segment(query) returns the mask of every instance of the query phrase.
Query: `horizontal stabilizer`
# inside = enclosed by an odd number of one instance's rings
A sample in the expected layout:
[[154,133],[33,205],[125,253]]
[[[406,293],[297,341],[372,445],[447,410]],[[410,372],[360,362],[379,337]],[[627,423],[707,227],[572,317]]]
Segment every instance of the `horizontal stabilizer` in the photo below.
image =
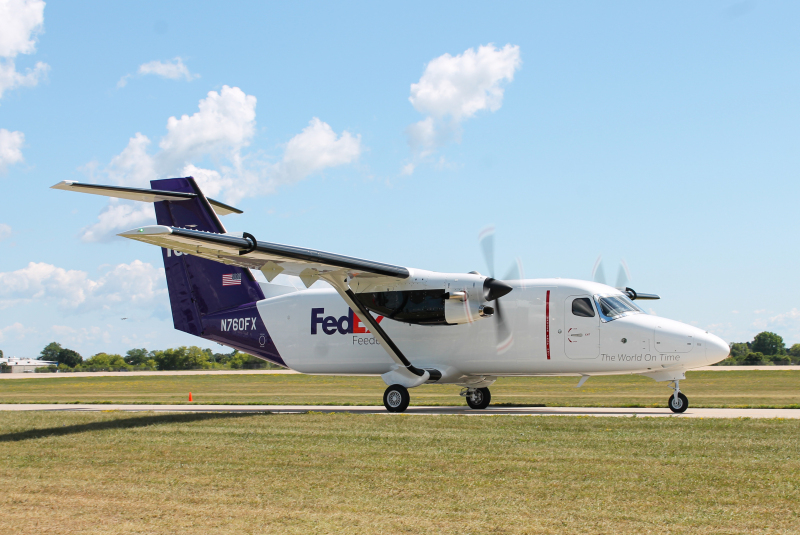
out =
[[205,258],[230,265],[261,270],[270,278],[269,273],[280,273],[299,276],[304,272],[308,274],[314,272],[318,275],[335,272],[347,273],[350,277],[388,277],[396,279],[407,279],[410,274],[407,268],[315,250],[254,240],[246,232],[243,237],[233,234],[218,234],[160,225],[142,227],[121,233],[119,236],[156,245],[166,249]]
[[[55,189],[72,191],[145,202],[172,201],[182,201],[194,199],[198,196],[194,193],[187,193],[148,189],[101,185],[80,183],[72,181],[62,181],[50,188]],[[239,214],[243,213],[241,210],[210,198],[207,200],[217,215]]]

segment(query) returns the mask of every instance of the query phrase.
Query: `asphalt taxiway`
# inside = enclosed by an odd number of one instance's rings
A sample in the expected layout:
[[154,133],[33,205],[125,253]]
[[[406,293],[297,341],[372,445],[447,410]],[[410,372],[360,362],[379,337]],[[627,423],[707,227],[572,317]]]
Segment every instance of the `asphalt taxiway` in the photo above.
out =
[[[722,418],[800,418],[800,409],[690,408],[682,414],[674,414],[667,408],[535,407],[520,407],[492,406],[484,410],[472,410],[465,406],[411,406],[402,414],[409,415],[417,415],[528,416],[645,417]],[[118,411],[129,412],[164,412],[187,413],[214,412],[295,414],[312,412],[329,413],[374,414],[389,414],[383,406],[336,406],[314,405],[221,405],[177,404],[173,405],[147,404],[0,404],[0,411],[67,411],[90,412]]]

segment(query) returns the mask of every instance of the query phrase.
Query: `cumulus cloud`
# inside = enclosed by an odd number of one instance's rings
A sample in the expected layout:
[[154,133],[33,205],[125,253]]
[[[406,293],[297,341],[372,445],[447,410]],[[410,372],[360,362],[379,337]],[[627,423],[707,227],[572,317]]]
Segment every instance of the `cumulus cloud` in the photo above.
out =
[[[796,340],[800,339],[800,309],[794,308],[787,312],[767,317],[757,319],[752,325],[760,330],[767,330],[776,332],[791,340]],[[758,313],[763,311],[755,311]]]
[[31,69],[26,69],[24,74],[17,71],[15,62],[15,58],[20,54],[31,54],[35,52],[37,36],[42,31],[45,2],[41,0],[5,0],[0,3],[0,98],[8,90],[21,86],[34,86],[46,74],[49,68],[47,64],[39,62]]
[[158,144],[162,151],[160,155],[166,165],[176,162],[182,164],[192,159],[205,155],[236,153],[249,144],[255,132],[256,97],[245,94],[240,88],[224,86],[220,93],[213,91],[209,92],[207,98],[200,101],[199,111],[192,115],[184,115],[179,119],[171,116],[167,122],[167,133]]
[[10,236],[12,231],[11,227],[9,225],[0,223],[0,241],[1,241]]
[[[198,111],[191,115],[174,116],[167,119],[166,134],[158,141],[158,150],[151,154],[151,140],[140,132],[130,138],[124,150],[112,158],[108,166],[97,173],[97,165],[86,165],[89,171],[106,177],[114,184],[149,188],[149,181],[155,178],[174,176],[194,176],[207,195],[234,204],[246,197],[273,192],[279,185],[293,183],[317,172],[356,161],[361,153],[360,136],[344,131],[339,135],[326,123],[315,117],[303,131],[292,138],[285,146],[282,158],[276,163],[265,163],[257,159],[253,151],[246,152],[256,132],[256,98],[235,87],[224,86],[219,92],[211,91],[198,103]],[[123,230],[143,224],[153,211],[124,201],[109,204],[97,223],[84,229],[82,239],[86,241],[102,241]],[[213,169],[209,167],[200,163],[213,163]]]
[[0,273],[0,309],[42,299],[57,301],[61,309],[82,312],[124,307],[150,308],[165,301],[166,291],[163,268],[156,268],[149,264],[136,260],[128,264],[121,264],[114,266],[106,266],[104,272],[99,278],[92,280],[86,272],[78,270],[66,270],[51,264],[30,262],[27,267],[12,272]]
[[97,242],[110,241],[117,233],[136,227],[155,223],[155,211],[153,205],[149,203],[134,203],[136,204],[118,202],[116,199],[112,199],[109,204],[100,214],[97,222],[83,229],[82,234],[82,241],[89,242]]
[[[200,77],[200,74],[192,74],[179,56],[170,61],[160,61],[156,60],[140,65],[137,72],[140,76],[147,75],[155,75],[174,80],[178,80],[183,79],[187,81],[191,81]],[[117,84],[118,88],[124,87],[132,76],[130,73],[121,78]]]
[[188,81],[199,78],[199,75],[190,73],[189,69],[185,65],[180,57],[176,57],[171,61],[152,61],[139,66],[138,73],[142,75],[146,75],[151,74],[161,76],[169,79],[176,80],[183,78]]
[[471,48],[456,56],[445,54],[434,59],[428,64],[418,83],[412,84],[409,100],[416,110],[428,117],[408,127],[407,133],[410,146],[419,157],[427,156],[440,147],[460,135],[461,123],[484,110],[495,112],[502,106],[505,84],[511,82],[517,69],[521,66],[519,46],[508,44],[501,48],[489,44],[475,49]]
[[11,132],[5,129],[0,129],[0,172],[4,172],[7,166],[24,161],[21,149],[24,143],[25,138],[23,133],[18,131]]
[[[35,329],[24,326],[21,322],[16,322],[0,329],[0,342],[5,341],[11,334],[17,339],[22,339],[28,334],[35,332]],[[8,357],[12,355],[5,354],[4,356]]]
[[329,125],[315,116],[306,128],[287,143],[282,161],[276,166],[275,181],[279,183],[289,183],[299,181],[311,174],[327,168],[339,166],[351,163],[357,160],[361,153],[360,135],[354,136],[345,130],[338,136]]

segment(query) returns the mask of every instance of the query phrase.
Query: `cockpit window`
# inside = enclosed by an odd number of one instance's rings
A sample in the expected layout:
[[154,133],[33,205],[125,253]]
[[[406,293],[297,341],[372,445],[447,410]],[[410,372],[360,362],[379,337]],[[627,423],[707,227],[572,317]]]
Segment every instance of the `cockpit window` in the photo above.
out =
[[594,317],[595,313],[589,298],[575,298],[572,303],[572,311],[573,315],[581,317]]
[[616,295],[597,295],[595,298],[602,316],[608,321],[629,315],[644,313],[644,311],[635,304],[626,296],[618,294]]

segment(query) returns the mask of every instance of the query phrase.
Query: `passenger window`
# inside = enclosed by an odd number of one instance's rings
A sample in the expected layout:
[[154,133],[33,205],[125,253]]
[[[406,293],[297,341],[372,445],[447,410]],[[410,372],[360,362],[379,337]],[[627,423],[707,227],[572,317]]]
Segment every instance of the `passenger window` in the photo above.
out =
[[594,317],[595,315],[591,302],[589,298],[575,298],[572,303],[572,311],[573,315],[581,317]]

